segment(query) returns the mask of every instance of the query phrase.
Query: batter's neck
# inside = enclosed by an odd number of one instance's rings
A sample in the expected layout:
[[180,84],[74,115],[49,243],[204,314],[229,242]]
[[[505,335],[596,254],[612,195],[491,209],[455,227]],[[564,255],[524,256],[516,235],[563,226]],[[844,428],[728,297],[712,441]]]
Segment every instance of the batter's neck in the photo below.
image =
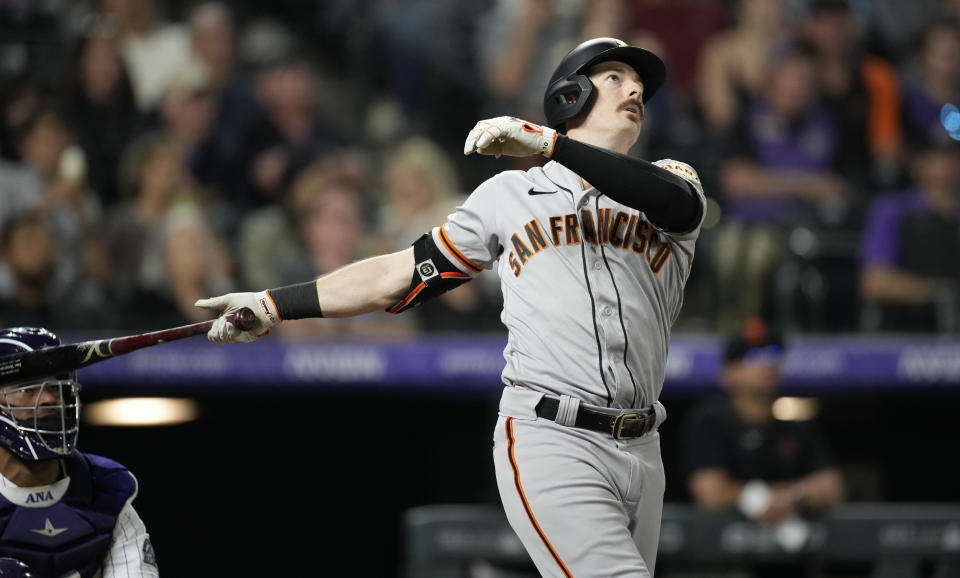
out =
[[619,131],[604,131],[590,130],[584,127],[570,128],[566,136],[587,144],[611,151],[623,154],[627,154],[637,139],[635,132]]

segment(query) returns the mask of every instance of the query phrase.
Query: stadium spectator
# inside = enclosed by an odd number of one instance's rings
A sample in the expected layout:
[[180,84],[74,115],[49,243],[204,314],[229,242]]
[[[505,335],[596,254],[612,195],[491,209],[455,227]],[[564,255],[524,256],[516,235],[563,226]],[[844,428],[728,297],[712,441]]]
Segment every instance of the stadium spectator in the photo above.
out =
[[289,181],[291,171],[317,157],[331,155],[342,150],[345,141],[317,117],[316,105],[319,87],[318,78],[309,61],[301,55],[285,54],[266,64],[256,77],[256,94],[264,112],[244,133],[237,156],[237,171],[242,177],[242,185],[232,193],[234,200],[245,206],[256,207],[276,201]]
[[694,91],[697,68],[703,48],[708,39],[729,26],[730,18],[727,2],[718,0],[628,0],[630,21],[635,34],[642,31],[653,36],[665,49],[665,59],[670,71],[670,86],[673,97],[685,105],[695,96]]
[[396,251],[407,247],[410,239],[415,238],[432,227],[431,223],[442,222],[463,198],[457,174],[448,155],[432,141],[423,137],[411,137],[401,143],[388,153],[383,169],[384,185],[382,202],[377,210],[378,237],[375,252]]
[[959,329],[957,312],[960,283],[960,261],[947,255],[956,255],[960,247],[960,203],[957,198],[960,187],[960,144],[944,136],[915,143],[910,165],[915,186],[908,190],[879,197],[872,204],[862,238],[860,291],[864,302],[863,328],[872,331],[954,332]]
[[780,0],[738,0],[735,25],[707,39],[699,55],[696,83],[698,102],[708,129],[722,134],[731,129],[740,115],[740,110],[746,103],[760,95],[767,77],[768,60],[777,43],[787,32],[787,23]]
[[[220,2],[205,2],[194,7],[189,16],[192,50],[209,72],[209,87],[215,104],[216,116],[213,129],[213,147],[228,165],[236,159],[241,136],[260,114],[259,108],[248,85],[236,72],[237,59],[234,18],[229,6]],[[223,193],[230,191],[236,182],[229,179],[217,183]],[[221,180],[229,176],[221,174]]]
[[160,130],[174,140],[184,155],[184,161],[192,177],[199,185],[219,191],[223,188],[229,174],[233,169],[226,154],[219,149],[222,144],[214,132],[217,113],[217,103],[214,97],[209,69],[200,60],[194,59],[174,72],[168,81],[159,109]]
[[57,309],[54,305],[52,295],[52,284],[57,258],[56,242],[44,218],[35,213],[11,218],[4,226],[0,246],[0,253],[10,272],[12,286],[8,295],[0,299],[0,327],[14,327],[35,324],[41,324],[53,327],[61,327],[59,320],[54,320]]
[[865,53],[863,24],[851,10],[846,0],[813,0],[809,11],[799,24],[801,36],[814,48],[816,56],[816,81],[827,108],[840,127],[839,137],[843,173],[860,189],[871,190],[876,187],[889,186],[899,177],[902,150],[901,97],[896,71],[889,62],[879,57]]
[[54,292],[59,295],[68,290],[84,273],[84,256],[89,243],[97,241],[100,207],[95,194],[86,187],[86,161],[81,149],[75,145],[72,130],[60,112],[51,106],[41,105],[32,111],[18,128],[16,138],[21,163],[0,162],[0,225],[11,216],[36,210],[50,220],[61,253],[54,281]]
[[714,256],[721,306],[717,321],[721,330],[730,331],[745,319],[772,309],[769,287],[774,269],[785,249],[786,233],[797,223],[814,221],[819,206],[844,203],[847,184],[837,171],[840,145],[837,125],[820,104],[814,81],[814,61],[801,45],[788,43],[779,47],[773,57],[762,94],[748,103],[726,147],[728,155],[720,174],[724,204],[724,223],[718,228]]
[[[725,342],[719,383],[724,392],[722,397],[705,399],[692,409],[685,424],[685,473],[689,491],[697,506],[710,511],[738,510],[747,518],[770,528],[778,542],[789,552],[803,545],[806,538],[802,517],[829,509],[844,499],[844,480],[836,465],[829,446],[815,421],[784,421],[775,417],[774,408],[780,384],[784,345],[781,335],[755,318],[744,323],[739,331],[730,335]],[[795,568],[759,566],[753,568],[754,576],[792,576]]]
[[84,151],[87,161],[88,183],[100,198],[104,207],[113,206],[119,199],[117,184],[117,167],[125,149],[143,128],[144,119],[137,108],[129,75],[120,52],[119,41],[114,28],[100,22],[80,38],[68,56],[70,60],[63,90],[67,118],[76,131],[77,142]]
[[39,86],[29,74],[21,74],[13,77],[4,77],[0,83],[0,159],[16,162],[21,159],[16,141],[17,128],[23,126],[32,113],[41,103],[43,96]]
[[941,107],[945,103],[960,103],[960,27],[956,20],[943,20],[934,23],[925,30],[915,53],[915,62],[905,75],[903,113],[905,134],[908,144],[941,136],[943,132],[940,116]]
[[41,323],[61,329],[82,329],[98,323],[112,322],[111,318],[101,310],[102,305],[100,288],[94,279],[81,278],[67,292],[55,293],[55,279],[60,251],[49,219],[37,212],[27,212],[13,217],[5,223],[0,241],[0,255],[10,276],[10,288],[0,298],[0,326],[13,327]]
[[868,41],[871,49],[899,65],[907,64],[902,60],[909,56],[918,38],[922,36],[925,29],[939,21],[948,20],[956,20],[960,15],[960,3],[955,0],[941,0],[933,2],[904,2],[900,0],[870,0],[867,4]]
[[551,0],[497,0],[483,17],[478,28],[476,49],[482,75],[489,93],[487,105],[491,113],[502,114],[502,110],[514,110],[518,116],[538,123],[542,117],[543,88],[548,81],[553,66],[546,64],[559,61],[579,40],[583,2],[555,2]]
[[138,107],[144,112],[153,111],[162,97],[170,77],[188,61],[191,55],[189,34],[183,25],[161,21],[155,0],[99,0],[99,7],[101,15],[116,25],[121,41],[121,49],[129,71]]
[[204,293],[212,287],[231,288],[231,261],[219,239],[215,236],[198,201],[198,195],[182,161],[182,151],[171,138],[160,135],[146,135],[132,145],[125,158],[121,172],[122,188],[129,197],[107,216],[106,235],[115,269],[114,288],[120,298],[121,322],[124,327],[140,329],[201,320],[205,317],[189,309],[195,294]]

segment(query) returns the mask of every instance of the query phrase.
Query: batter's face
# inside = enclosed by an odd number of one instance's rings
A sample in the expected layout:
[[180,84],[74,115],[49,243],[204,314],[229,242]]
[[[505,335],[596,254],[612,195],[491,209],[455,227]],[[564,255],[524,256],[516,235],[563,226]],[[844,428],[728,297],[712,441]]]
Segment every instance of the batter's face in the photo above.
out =
[[639,137],[644,117],[643,91],[644,86],[636,70],[627,64],[619,61],[600,62],[592,68],[588,76],[595,89],[592,103],[587,114],[579,125],[584,128],[609,134],[614,133],[633,142]]

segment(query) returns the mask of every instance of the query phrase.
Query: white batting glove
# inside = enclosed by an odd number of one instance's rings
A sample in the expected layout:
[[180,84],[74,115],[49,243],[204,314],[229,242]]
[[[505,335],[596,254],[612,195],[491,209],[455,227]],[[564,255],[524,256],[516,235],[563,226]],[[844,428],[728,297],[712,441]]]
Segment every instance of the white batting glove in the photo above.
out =
[[548,158],[552,157],[556,141],[556,131],[551,129],[512,117],[504,116],[479,121],[467,136],[464,147],[464,154],[468,155],[474,152],[486,155],[492,155],[498,158],[502,155],[520,157],[541,154]]
[[[265,290],[258,293],[247,292],[239,293],[233,293],[211,298],[196,300],[195,306],[216,312],[219,316],[207,334],[208,339],[216,344],[237,343],[246,343],[268,334],[271,327],[277,325],[281,320],[276,307],[272,299]],[[226,319],[226,315],[245,307],[251,309],[254,313],[257,320],[248,331],[241,331]]]

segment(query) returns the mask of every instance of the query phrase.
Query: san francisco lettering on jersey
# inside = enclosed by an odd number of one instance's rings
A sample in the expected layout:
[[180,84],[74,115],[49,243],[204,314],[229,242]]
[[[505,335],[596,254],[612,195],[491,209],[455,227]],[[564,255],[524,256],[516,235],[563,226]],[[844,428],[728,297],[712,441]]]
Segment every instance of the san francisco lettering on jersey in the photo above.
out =
[[582,209],[579,216],[575,213],[549,217],[546,233],[536,218],[523,226],[522,230],[511,235],[508,261],[515,276],[519,276],[527,262],[545,248],[578,245],[583,241],[596,245],[606,245],[626,251],[631,250],[638,255],[645,256],[645,260],[653,273],[658,274],[672,253],[671,247],[649,223],[635,214],[619,211],[614,214],[611,208],[601,208],[595,218],[592,210]]

